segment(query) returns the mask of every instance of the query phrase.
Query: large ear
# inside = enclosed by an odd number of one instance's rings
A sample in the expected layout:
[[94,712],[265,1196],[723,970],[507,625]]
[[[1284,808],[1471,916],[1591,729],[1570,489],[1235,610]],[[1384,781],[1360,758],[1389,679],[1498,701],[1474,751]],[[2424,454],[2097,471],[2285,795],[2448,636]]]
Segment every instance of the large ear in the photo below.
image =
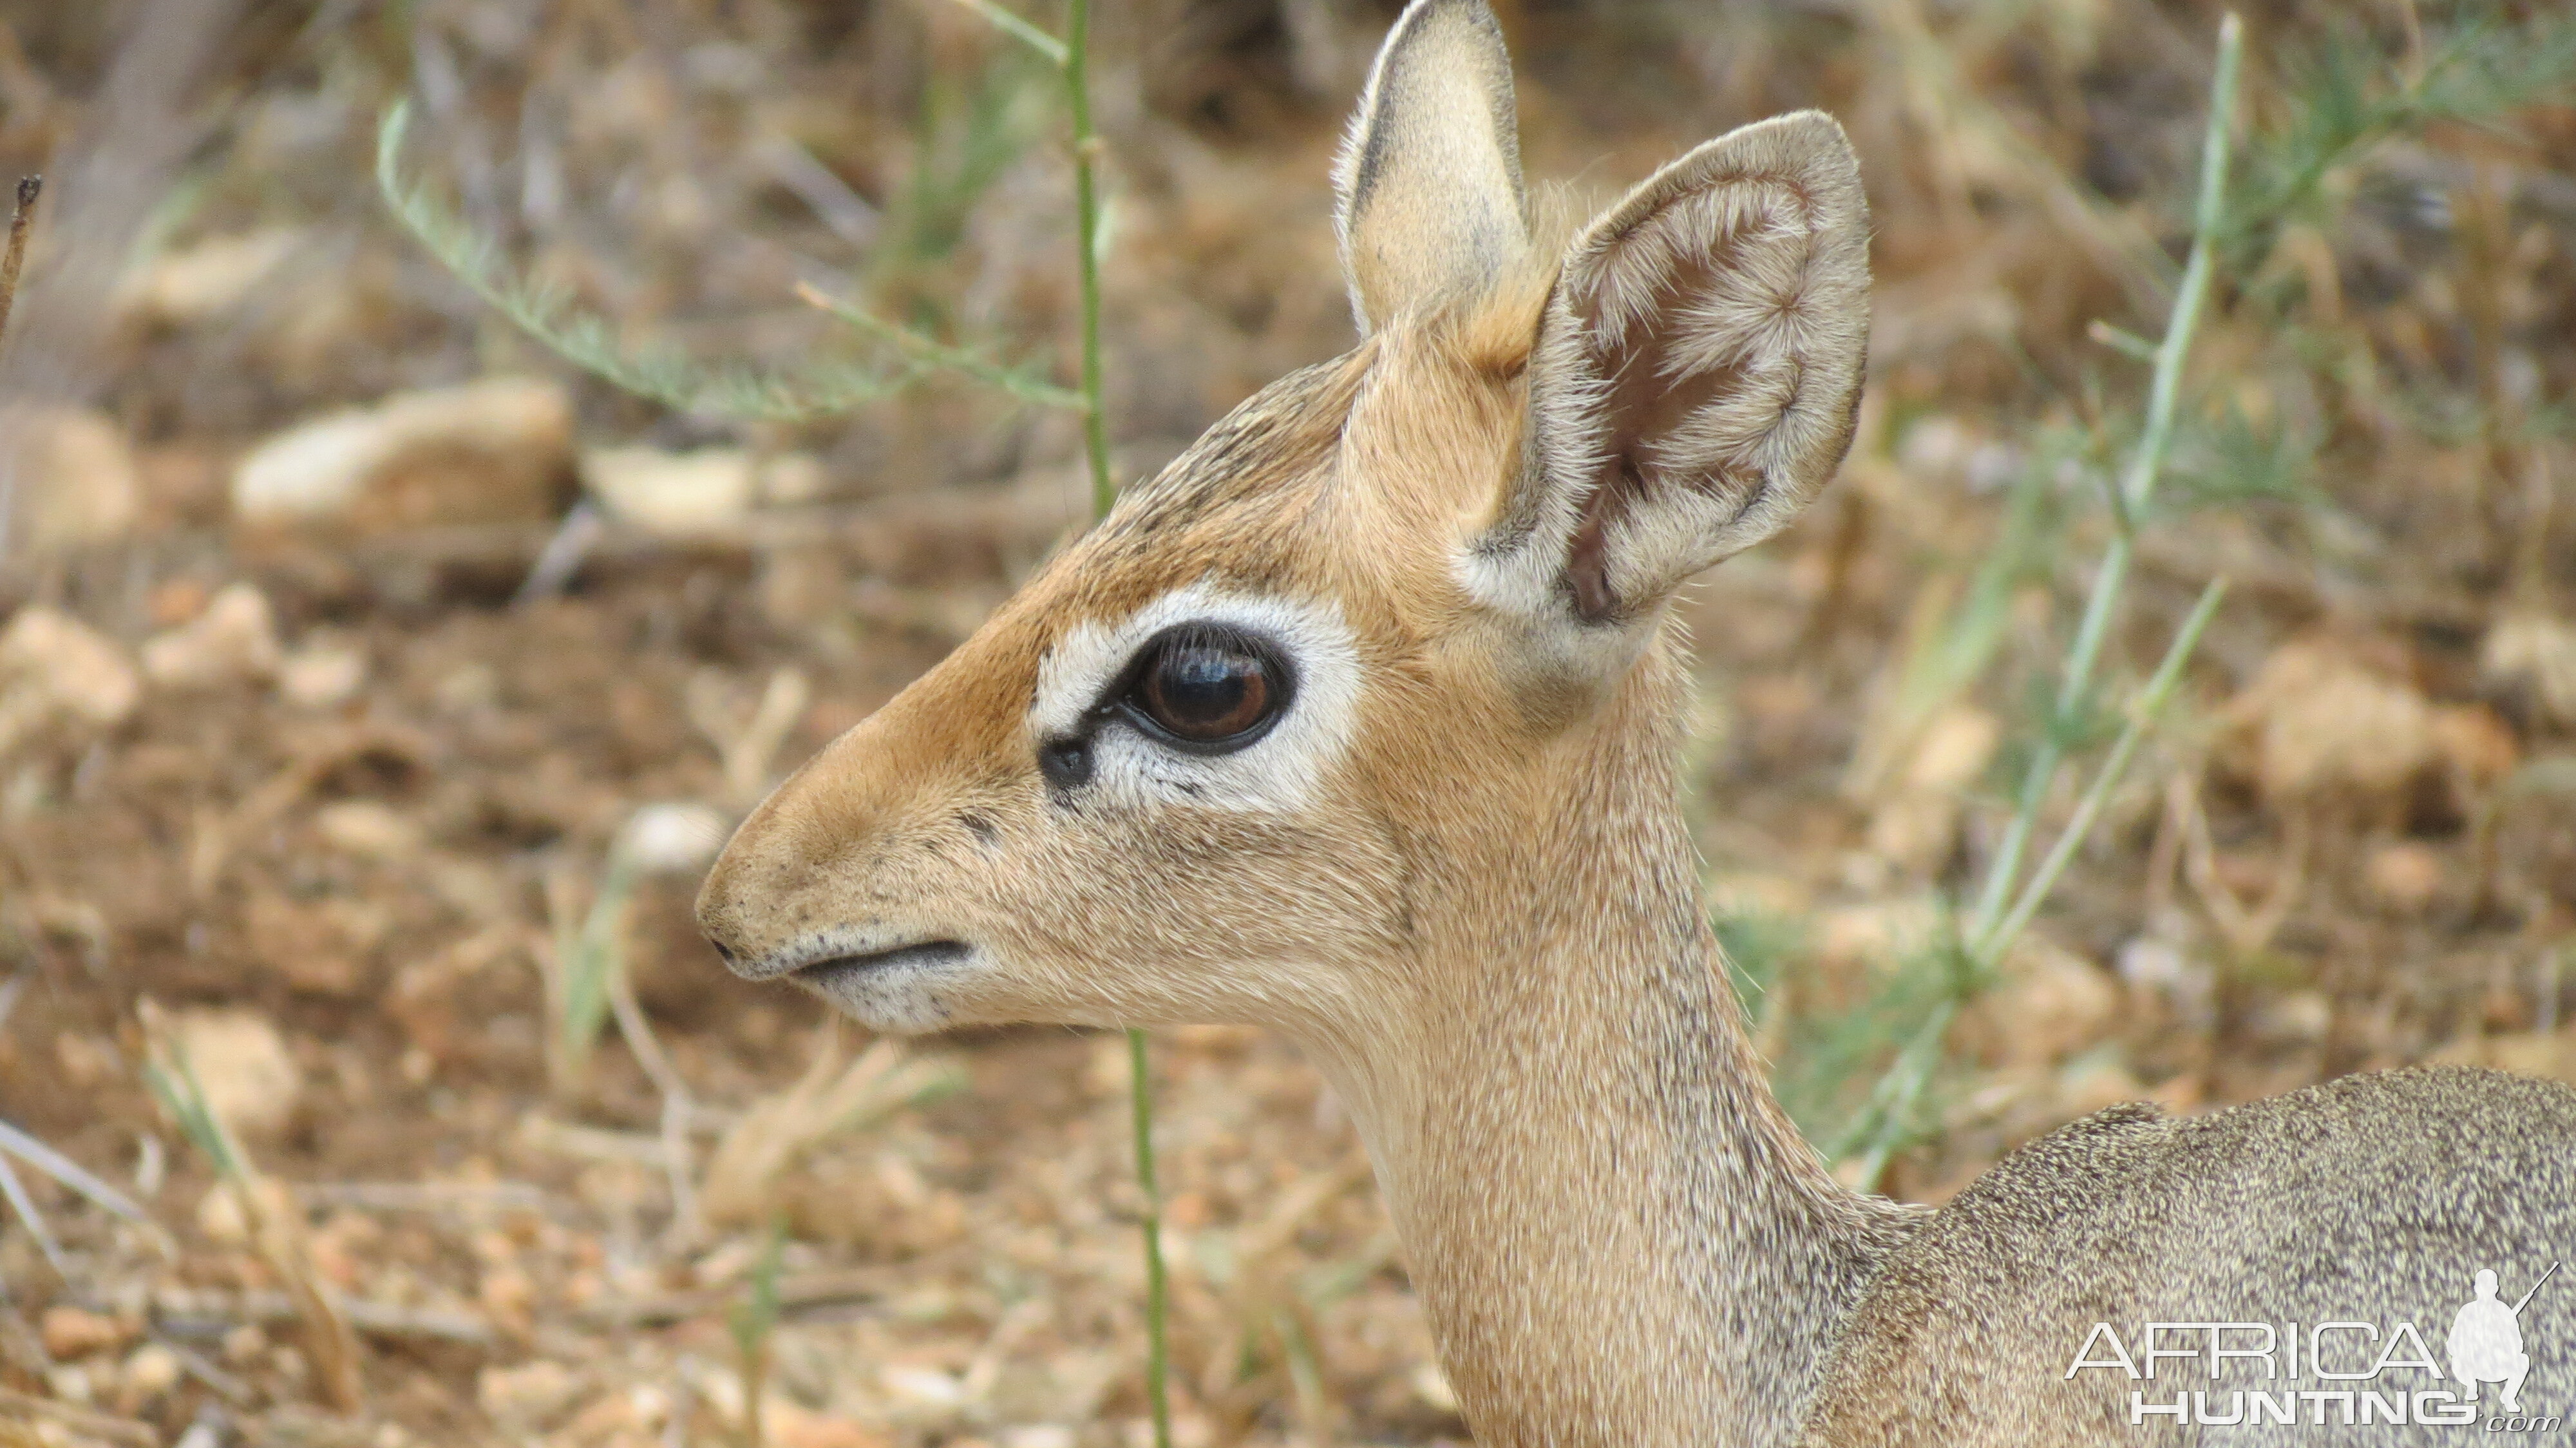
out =
[[1499,27],[1484,0],[1413,0],[1392,29],[1375,61],[1335,171],[1341,253],[1358,329],[1474,291],[1519,257],[1528,243],[1510,62]]
[[1522,466],[1469,555],[1470,585],[1491,604],[1593,624],[1622,622],[1652,608],[1693,573],[1776,532],[1802,510],[1837,467],[1850,441],[1862,380],[1868,321],[1867,209],[1855,157],[1835,120],[1811,110],[1743,127],[1668,165],[1591,225],[1571,246],[1539,326]]

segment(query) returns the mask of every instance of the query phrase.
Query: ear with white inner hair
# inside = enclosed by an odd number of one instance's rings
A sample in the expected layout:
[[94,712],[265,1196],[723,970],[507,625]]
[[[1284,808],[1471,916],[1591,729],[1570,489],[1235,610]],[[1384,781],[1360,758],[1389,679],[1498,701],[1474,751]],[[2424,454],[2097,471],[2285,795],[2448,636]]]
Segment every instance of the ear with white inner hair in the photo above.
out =
[[1836,469],[1850,440],[1861,387],[1868,326],[1867,211],[1856,160],[1838,123],[1812,110],[1741,127],[1667,166],[1593,223],[1571,246],[1539,326],[1522,463],[1466,557],[1469,586],[1495,607],[1595,624],[1623,623],[1652,609],[1691,574],[1780,530],[1804,508]]
[[1499,27],[1484,0],[1413,0],[1383,42],[1335,169],[1337,231],[1355,318],[1362,335],[1398,315],[1476,291],[1522,255],[1527,245],[1526,205],[1519,164],[1516,113],[1509,59]]

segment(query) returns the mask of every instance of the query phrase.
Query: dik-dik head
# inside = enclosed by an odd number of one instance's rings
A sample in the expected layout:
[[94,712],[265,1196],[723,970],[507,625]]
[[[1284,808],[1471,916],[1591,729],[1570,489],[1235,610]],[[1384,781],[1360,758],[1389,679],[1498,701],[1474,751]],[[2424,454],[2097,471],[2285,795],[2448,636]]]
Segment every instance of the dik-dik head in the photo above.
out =
[[809,762],[743,824],[704,885],[699,919],[736,972],[794,977],[882,1030],[974,1023],[1248,1021],[1331,1035],[1418,972],[1441,919],[1503,918],[1528,904],[1497,871],[1605,797],[1604,773],[1648,769],[1666,737],[1660,619],[1678,584],[1789,523],[1827,479],[1847,445],[1860,386],[1867,317],[1866,210],[1854,158],[1837,124],[1813,111],[1746,126],[1669,164],[1550,256],[1536,255],[1521,178],[1508,57],[1483,0],[1415,0],[1380,52],[1336,176],[1343,269],[1364,339],[1344,357],[1288,376],[1245,403],[1052,563],[941,664]]

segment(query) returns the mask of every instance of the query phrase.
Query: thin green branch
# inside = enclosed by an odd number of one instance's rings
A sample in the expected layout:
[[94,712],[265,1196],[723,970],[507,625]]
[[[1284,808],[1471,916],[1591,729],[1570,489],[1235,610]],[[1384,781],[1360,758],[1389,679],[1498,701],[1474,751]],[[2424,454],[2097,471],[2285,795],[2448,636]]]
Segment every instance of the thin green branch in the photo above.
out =
[[[2219,53],[2204,143],[2192,247],[2156,356],[2145,426],[2120,481],[2118,496],[2129,519],[2143,516],[2166,464],[2183,368],[2209,291],[2223,216],[2228,159],[2242,49],[2242,20],[2231,11],[2220,26]],[[2015,814],[1990,863],[1971,917],[1970,940],[1990,936],[2012,896],[2038,816],[2059,775],[2069,730],[2090,697],[2094,672],[2133,557],[2133,537],[2124,529],[2115,533],[2104,553],[2074,638],[2049,722],[2031,760],[2018,793]]]
[[952,371],[1028,403],[1071,410],[1088,406],[1082,392],[1055,386],[1032,376],[1027,370],[1004,367],[970,350],[943,344],[887,320],[853,302],[831,296],[802,281],[795,288],[799,299],[906,353],[926,366]]
[[1030,380],[1018,372],[850,308],[836,305],[827,308],[890,347],[895,355],[879,361],[813,363],[791,371],[735,365],[704,367],[674,347],[627,347],[604,317],[577,308],[566,289],[510,274],[493,243],[401,174],[401,153],[411,120],[407,101],[388,110],[379,128],[375,175],[385,203],[408,232],[466,287],[532,338],[572,364],[628,392],[681,412],[750,420],[798,422],[836,415],[895,395],[942,370],[963,373],[1025,400],[1069,407],[1071,395]]
[[2210,582],[2176,634],[2154,674],[2133,705],[2124,727],[2057,841],[2030,878],[2013,907],[1990,935],[1971,944],[1972,955],[1987,963],[2000,961],[2047,898],[2070,861],[2084,844],[2107,799],[2120,780],[2147,731],[2173,694],[2183,669],[2227,590],[2224,579]]

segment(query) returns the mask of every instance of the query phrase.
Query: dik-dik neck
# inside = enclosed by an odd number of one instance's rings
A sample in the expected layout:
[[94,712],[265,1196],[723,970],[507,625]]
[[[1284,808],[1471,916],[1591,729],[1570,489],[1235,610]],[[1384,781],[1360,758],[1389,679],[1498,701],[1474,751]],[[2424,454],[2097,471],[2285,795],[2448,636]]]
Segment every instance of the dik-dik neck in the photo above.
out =
[[1844,1310],[1905,1229],[1906,1213],[1838,1186],[1769,1095],[1697,899],[1695,862],[1677,807],[1667,731],[1605,731],[1578,760],[1552,817],[1517,830],[1488,822],[1453,842],[1420,881],[1419,955],[1403,1019],[1322,1052],[1352,1099],[1456,1392],[1485,1448],[1642,1448],[1719,1443],[1763,1448],[1787,1440]]

